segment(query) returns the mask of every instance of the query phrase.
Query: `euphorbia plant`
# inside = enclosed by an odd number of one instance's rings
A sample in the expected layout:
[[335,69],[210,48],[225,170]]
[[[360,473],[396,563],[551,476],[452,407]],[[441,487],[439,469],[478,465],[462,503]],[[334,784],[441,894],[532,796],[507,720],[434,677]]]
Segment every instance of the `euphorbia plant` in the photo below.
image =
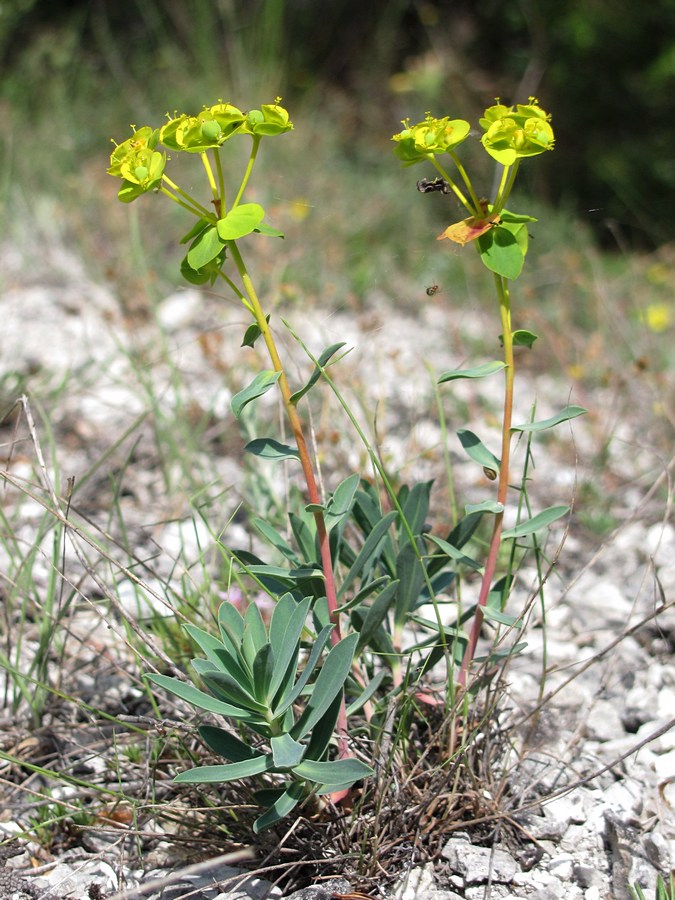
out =
[[[194,665],[215,697],[207,707],[244,723],[271,741],[270,753],[245,752],[235,738],[203,730],[205,742],[232,761],[232,767],[216,767],[218,781],[266,772],[290,774],[292,780],[273,797],[268,790],[264,798],[271,808],[260,820],[262,828],[284,815],[310,790],[339,791],[373,771],[349,756],[343,688],[352,660],[356,636],[342,640],[326,515],[297,405],[317,378],[292,394],[267,315],[261,303],[237,242],[254,234],[276,237],[284,236],[264,221],[265,211],[259,203],[243,201],[262,139],[290,132],[294,127],[279,99],[247,112],[222,101],[193,116],[184,114],[170,118],[161,128],[141,127],[114,149],[108,173],[123,180],[118,199],[128,203],[149,192],[158,191],[193,215],[196,221],[181,241],[189,247],[180,269],[187,282],[198,285],[222,280],[251,314],[252,320],[243,340],[250,347],[261,337],[273,367],[258,374],[252,383],[233,398],[231,407],[236,416],[251,402],[277,385],[295,441],[294,448],[267,437],[250,442],[247,449],[257,456],[300,460],[320,555],[320,574],[328,621],[315,639],[314,650],[296,683],[295,676],[309,600],[292,615],[287,602],[280,601],[267,634],[254,606],[244,622],[227,600],[220,610],[221,639],[193,631],[189,632],[210,659]],[[166,151],[194,154],[201,161],[211,195],[211,210],[178,184],[165,172],[170,158]],[[249,159],[233,189],[231,168],[224,166],[221,154],[232,139],[250,141]],[[204,709],[204,693],[157,675],[158,683]],[[324,761],[337,720],[339,761]],[[303,715],[295,723],[292,707],[303,691],[311,693]],[[214,781],[214,771],[195,770],[184,775],[181,780]],[[310,680],[326,641],[333,645],[315,682]],[[324,366],[338,347],[321,355]]]
[[[186,631],[207,657],[192,664],[206,691],[167,675],[153,674],[150,680],[199,708],[233,720],[239,735],[208,724],[199,729],[205,744],[229,761],[223,765],[196,767],[177,776],[180,782],[219,782],[251,776],[266,777],[259,799],[269,809],[257,820],[256,829],[272,825],[310,795],[340,795],[373,770],[351,756],[347,716],[364,708],[375,743],[382,737],[383,708],[393,709],[392,699],[428,698],[417,686],[439,661],[446,660],[450,674],[447,699],[453,704],[455,687],[466,688],[483,618],[509,624],[503,609],[512,573],[496,577],[500,542],[529,536],[565,513],[568,507],[552,507],[504,532],[503,519],[509,485],[509,455],[513,432],[536,432],[584,412],[580,407],[567,407],[552,419],[513,426],[514,344],[532,345],[536,337],[530,331],[512,329],[509,282],[520,274],[527,250],[529,217],[505,209],[521,159],[552,149],[553,135],[548,117],[535,101],[513,108],[497,104],[484,113],[482,146],[504,169],[493,202],[479,198],[456,150],[471,135],[468,121],[430,117],[394,136],[396,151],[405,164],[430,163],[440,177],[418,181],[420,192],[441,191],[458,199],[469,215],[438,236],[462,244],[473,243],[495,280],[504,357],[473,368],[443,373],[440,383],[504,372],[502,447],[497,457],[467,428],[458,432],[462,446],[496,484],[496,499],[468,507],[444,538],[428,527],[432,481],[395,488],[331,377],[329,367],[338,359],[343,343],[333,344],[314,357],[305,347],[313,367],[306,381],[292,391],[275,339],[271,314],[261,303],[242,255],[240,242],[283,235],[266,222],[262,205],[244,201],[261,141],[293,129],[287,111],[277,102],[246,113],[222,101],[194,116],[173,116],[161,128],[143,127],[113,150],[109,174],[123,179],[118,198],[126,203],[150,192],[162,194],[190,213],[196,221],[182,240],[188,247],[180,271],[192,285],[223,283],[252,316],[242,344],[263,343],[272,364],[232,397],[231,408],[237,418],[253,402],[276,386],[294,438],[294,447],[269,437],[253,439],[245,447],[253,456],[299,462],[305,487],[302,507],[289,509],[290,536],[263,514],[251,522],[275,557],[269,563],[248,550],[228,550],[240,569],[276,602],[268,625],[253,603],[242,617],[233,602],[225,601],[219,609],[217,637],[189,624]],[[377,479],[370,481],[356,473],[346,476],[326,498],[321,495],[299,408],[321,378],[330,385],[368,449]],[[173,153],[192,153],[202,166],[210,195],[210,205],[186,191],[166,173]],[[482,573],[475,605],[459,613],[453,625],[444,624],[439,607],[452,596],[463,570]],[[467,546],[485,515],[493,517],[492,536],[484,565],[467,554]],[[242,171],[234,170],[225,157],[230,140],[249,140],[249,157]],[[452,179],[444,166],[449,157],[460,177]],[[433,603],[435,620],[424,616],[421,608]],[[410,626],[416,630],[417,642],[409,646]],[[337,739],[337,758],[330,758],[334,735]],[[463,628],[473,615],[470,634]]]
[[[554,135],[549,116],[532,97],[527,103],[509,107],[499,102],[487,109],[480,120],[483,148],[503,168],[496,194],[492,201],[479,197],[456,150],[470,135],[471,125],[465,120],[436,119],[429,114],[415,126],[406,120],[402,131],[394,136],[396,154],[406,166],[429,162],[441,176],[433,182],[424,179],[417,184],[422,193],[437,190],[453,195],[470,215],[449,226],[438,236],[438,240],[448,239],[463,246],[473,242],[483,263],[493,274],[500,319],[503,360],[495,360],[477,368],[447,372],[440,377],[439,383],[465,378],[483,377],[504,370],[504,386],[500,457],[492,454],[474,434],[464,429],[458,432],[462,445],[471,458],[482,465],[487,478],[497,481],[496,500],[467,508],[467,513],[480,511],[495,516],[470,636],[463,655],[458,678],[459,685],[465,688],[483,620],[486,615],[501,620],[500,614],[510,585],[510,577],[494,582],[500,545],[503,539],[524,537],[537,531],[568,512],[568,507],[551,507],[508,531],[502,528],[509,486],[509,471],[512,435],[518,433],[539,431],[586,412],[582,407],[567,406],[556,416],[544,421],[513,426],[512,422],[515,370],[514,345],[532,346],[537,336],[525,329],[513,330],[509,282],[521,274],[528,247],[528,223],[536,220],[531,216],[510,212],[506,207],[522,160],[552,150],[554,146]],[[458,173],[460,184],[446,170],[448,156]]]

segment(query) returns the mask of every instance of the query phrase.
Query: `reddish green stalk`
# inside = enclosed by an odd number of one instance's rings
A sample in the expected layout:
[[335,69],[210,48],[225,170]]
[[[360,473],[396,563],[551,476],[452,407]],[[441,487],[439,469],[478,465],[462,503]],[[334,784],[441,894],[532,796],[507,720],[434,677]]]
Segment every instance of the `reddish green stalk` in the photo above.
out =
[[495,572],[503,525],[503,510],[506,504],[509,476],[510,451],[514,380],[515,376],[509,290],[506,279],[495,274],[495,279],[498,295],[504,348],[505,376],[501,455],[497,499],[502,508],[495,516],[493,531],[480,589],[478,604],[474,618],[468,643],[459,672],[459,685],[466,688],[467,677],[475,652],[483,619],[483,609],[486,604]]
[[[295,405],[291,399],[291,393],[283,366],[277,350],[274,338],[254,287],[235,241],[230,241],[229,246],[231,255],[242,279],[254,318],[267,348],[274,371],[279,373],[278,383],[285,410],[293,432],[307,488],[310,503],[316,507],[322,506],[321,499],[300,418]],[[322,509],[315,508],[313,512],[320,550],[325,589],[330,621],[334,626],[331,635],[331,642],[333,646],[340,641],[341,635],[336,588],[328,533]],[[337,725],[340,757],[348,756],[346,707],[343,699]]]

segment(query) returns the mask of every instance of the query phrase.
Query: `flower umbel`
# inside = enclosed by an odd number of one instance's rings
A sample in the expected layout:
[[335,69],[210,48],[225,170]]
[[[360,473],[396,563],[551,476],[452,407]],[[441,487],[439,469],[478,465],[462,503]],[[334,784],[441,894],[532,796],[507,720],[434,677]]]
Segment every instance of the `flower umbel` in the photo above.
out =
[[166,154],[155,150],[159,137],[159,130],[146,126],[134,131],[131,138],[116,146],[111,156],[111,164],[107,171],[111,175],[122,178],[124,183],[118,194],[120,201],[129,202],[141,194],[151,190],[160,184],[166,163]]
[[245,120],[245,114],[236,107],[228,103],[220,102],[210,108],[206,108],[196,116],[182,115],[169,120],[160,131],[160,139],[164,145],[172,149],[190,152],[200,152],[220,146],[241,128]]
[[447,117],[438,120],[427,113],[424,121],[412,126],[407,119],[403,121],[404,129],[392,137],[393,141],[398,142],[394,152],[406,165],[410,165],[433,158],[433,156],[450,152],[465,140],[470,130],[470,125],[467,121],[459,119],[451,120]]
[[485,132],[481,140],[486,151],[498,162],[505,166],[510,166],[519,158],[534,156],[554,148],[554,133],[549,121],[550,117],[538,104],[535,98],[530,97],[528,105],[519,104],[515,107],[507,107],[499,103],[487,109],[480,123]]

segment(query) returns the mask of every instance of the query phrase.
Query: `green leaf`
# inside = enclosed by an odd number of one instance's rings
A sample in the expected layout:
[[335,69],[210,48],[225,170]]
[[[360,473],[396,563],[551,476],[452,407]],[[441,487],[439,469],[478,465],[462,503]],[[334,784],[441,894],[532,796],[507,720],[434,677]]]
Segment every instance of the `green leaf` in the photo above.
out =
[[472,558],[466,555],[447,541],[430,533],[427,537],[437,545],[449,558],[478,572],[482,570],[483,566]]
[[485,447],[478,437],[474,433],[467,429],[458,429],[457,434],[462,445],[468,456],[484,468],[496,474],[499,474],[500,460]]
[[276,549],[294,566],[299,566],[301,562],[294,550],[285,540],[281,534],[271,525],[266,520],[255,517],[252,522],[257,531],[263,536],[268,543]]
[[[253,687],[250,669],[244,668],[245,662],[242,658],[238,649],[234,654],[228,649],[223,648],[214,650],[216,658],[216,668],[221,671],[224,671],[238,683],[246,686],[247,692],[253,694]],[[199,671],[201,671],[197,660],[193,660],[193,666]]]
[[451,370],[442,374],[438,380],[439,384],[457,379],[474,379],[488,376],[502,370],[506,367],[506,363],[499,361],[492,361],[470,369],[458,370]]
[[349,635],[332,647],[325,660],[314,685],[311,697],[299,720],[291,730],[292,736],[297,740],[308,734],[323,715],[336,697],[342,690],[353,660],[358,634]]
[[518,538],[532,534],[537,531],[547,527],[553,522],[569,513],[569,506],[554,506],[546,509],[536,515],[527,521],[520,524],[513,528],[505,530],[502,534],[502,538]]
[[536,422],[513,426],[510,431],[517,432],[537,432],[554,427],[561,423],[585,414],[589,411],[581,406],[567,405],[558,415]]
[[225,217],[218,220],[216,228],[218,235],[222,242],[238,239],[252,233],[264,218],[264,208],[257,203],[247,203],[236,207],[228,212]]
[[[273,701],[285,681],[292,685],[295,675],[295,669],[299,653],[301,636],[311,603],[311,599],[307,598],[299,603],[295,602],[290,594],[286,594],[278,602],[273,613],[270,628],[270,641],[275,651],[275,668],[270,682],[269,697]],[[293,607],[292,612],[290,608],[291,603]]]
[[274,653],[271,644],[266,643],[258,651],[253,662],[253,683],[256,698],[268,706],[270,702],[270,685],[275,666]]
[[337,609],[338,613],[346,612],[362,605],[371,594],[375,593],[389,583],[391,580],[389,575],[384,575],[372,580],[368,580],[362,588],[346,603]]
[[482,234],[477,240],[478,250],[484,265],[493,272],[508,279],[516,279],[521,272],[524,262],[524,254],[513,232],[507,227],[499,225]]
[[359,780],[372,776],[375,772],[371,767],[359,760],[351,758],[320,762],[312,760],[306,760],[295,767],[294,773],[308,780],[322,784],[343,784],[350,785]]
[[396,572],[399,583],[396,595],[394,614],[395,625],[400,628],[404,625],[409,612],[415,608],[425,582],[424,575],[424,568],[413,547],[408,543],[401,548],[396,561]]
[[125,203],[129,203],[147,191],[142,185],[124,180],[122,185],[117,194],[119,200]]
[[359,484],[360,478],[359,474],[353,474],[338,485],[327,505],[325,517],[327,529],[330,531],[341,524],[349,517],[353,504],[355,494]]
[[332,704],[312,730],[311,736],[306,747],[305,759],[321,760],[325,755],[328,749],[335,730],[342,703],[342,696],[338,694]]
[[273,760],[271,754],[260,754],[251,759],[222,765],[205,766],[197,767],[180,773],[173,778],[174,783],[221,783],[257,775],[273,769]]
[[224,241],[219,238],[216,227],[211,225],[201,231],[192,244],[187,254],[186,258],[189,266],[194,270],[200,270],[219,255],[224,246]]
[[267,632],[259,609],[256,603],[252,602],[247,609],[244,618],[245,625],[242,641],[242,649],[243,655],[248,664],[251,671],[253,670],[253,663],[257,654],[267,641]]
[[215,655],[215,650],[221,650],[225,649],[222,641],[198,627],[190,624],[185,624],[183,629],[201,649],[208,658],[218,665],[220,659]]
[[246,405],[269,391],[278,380],[282,373],[269,370],[264,370],[257,375],[249,386],[232,397],[231,402],[231,407],[235,417],[239,417],[243,409]]
[[204,682],[213,693],[222,695],[230,701],[243,707],[247,707],[251,713],[264,717],[267,711],[267,706],[257,701],[252,695],[248,693],[244,685],[240,684],[227,673],[216,671],[202,671],[200,674]]
[[401,582],[396,580],[391,582],[380,593],[369,607],[362,607],[359,611],[363,617],[363,621],[359,631],[359,639],[355,653],[358,655],[369,642],[374,634],[386,617]]
[[348,718],[361,709],[366,704],[379,688],[387,673],[383,668],[374,676],[359,696],[347,707],[346,712]]
[[497,514],[504,511],[504,505],[496,501],[488,500],[477,504],[466,504],[465,509],[466,514],[469,515],[476,513],[492,513]]
[[[419,535],[423,529],[428,513],[432,481],[416,482],[405,496],[405,485],[399,493],[398,500],[402,509],[403,519],[414,536]],[[402,522],[399,529],[399,533],[403,539],[410,539]]]
[[192,227],[180,240],[180,244],[185,244],[190,242],[199,234],[208,228],[212,224],[207,220],[201,219],[197,221]]
[[522,214],[514,213],[505,209],[499,214],[503,223],[520,223],[537,222],[538,219],[526,214]]
[[224,601],[220,606],[218,612],[218,619],[221,635],[223,642],[230,645],[235,652],[237,653],[244,633],[244,620],[236,607],[229,601]]
[[475,657],[473,661],[477,663],[489,660],[494,662],[517,655],[523,651],[528,646],[527,642],[520,642],[510,647],[499,649],[491,650],[489,654]]
[[157,674],[150,674],[145,677],[155,684],[200,709],[236,719],[248,719],[252,715],[250,710],[224,702],[189,684],[173,677]]
[[191,284],[198,285],[202,285],[212,280],[212,273],[206,268],[199,271],[194,271],[189,264],[186,257],[184,257],[180,265],[181,276]]
[[382,543],[386,540],[388,532],[392,524],[398,517],[398,512],[394,510],[382,516],[369,533],[362,547],[352,565],[343,580],[338,594],[340,598],[350,586],[355,578],[359,577],[366,568],[378,554]]
[[318,358],[318,365],[314,368],[313,372],[305,386],[293,394],[290,399],[291,403],[296,404],[317,382],[321,376],[321,368],[325,368],[327,363],[334,354],[345,345],[344,341],[330,346],[323,351]]
[[[279,718],[295,702],[302,692],[315,668],[333,629],[333,625],[326,625],[318,634],[313,644],[309,657],[301,674],[293,686],[289,685],[280,698],[278,704],[273,711],[274,718]],[[304,734],[293,734],[295,738],[300,738]]]
[[207,725],[201,725],[198,729],[201,738],[208,747],[216,753],[231,762],[239,762],[258,758],[260,754],[231,733],[219,727]]
[[511,627],[515,626],[518,621],[519,617],[507,614],[498,609],[496,609],[486,605],[483,608],[483,616],[488,621],[492,621]]
[[315,547],[316,524],[312,515],[299,515],[290,511],[289,519],[294,536],[303,557],[306,561],[315,561],[317,553]]
[[284,238],[284,234],[266,223],[262,222],[252,230],[257,233],[260,233],[267,236],[271,236],[275,237]]
[[[256,340],[260,337],[261,333],[260,326],[254,321],[246,330],[241,346],[253,348]],[[270,314],[265,318],[268,324],[270,320]]]
[[281,443],[271,438],[260,438],[250,441],[245,445],[244,450],[258,457],[271,460],[292,459],[299,459],[299,453],[297,449]]
[[276,823],[287,816],[293,809],[306,795],[306,790],[304,784],[300,782],[294,782],[278,798],[264,814],[256,819],[253,825],[253,831],[257,834]]
[[538,338],[538,336],[532,332],[523,329],[519,329],[512,332],[512,339],[514,346],[523,346],[530,349]]
[[296,741],[287,733],[271,738],[270,742],[274,764],[277,769],[289,769],[298,765],[302,760],[306,749],[304,745]]

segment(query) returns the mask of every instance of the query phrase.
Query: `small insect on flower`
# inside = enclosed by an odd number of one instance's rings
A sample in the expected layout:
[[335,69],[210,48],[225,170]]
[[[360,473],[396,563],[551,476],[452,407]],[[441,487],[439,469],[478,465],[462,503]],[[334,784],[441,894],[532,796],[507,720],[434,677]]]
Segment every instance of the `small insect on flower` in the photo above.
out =
[[417,190],[422,193],[441,192],[445,194],[449,193],[450,188],[448,182],[439,176],[432,181],[424,177],[417,182]]
[[441,291],[441,289],[438,284],[434,284],[426,287],[426,294],[430,297],[435,295]]

